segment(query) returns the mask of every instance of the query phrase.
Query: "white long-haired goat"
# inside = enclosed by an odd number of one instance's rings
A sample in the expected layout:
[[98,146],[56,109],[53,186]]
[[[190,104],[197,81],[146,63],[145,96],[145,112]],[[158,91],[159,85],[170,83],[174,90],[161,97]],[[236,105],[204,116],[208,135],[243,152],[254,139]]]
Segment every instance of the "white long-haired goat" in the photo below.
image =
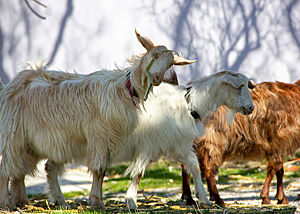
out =
[[[203,127],[201,122],[210,112],[215,111],[220,105],[226,105],[231,111],[231,116],[238,112],[245,114],[251,114],[254,108],[248,87],[250,82],[248,78],[242,74],[229,72],[226,71],[215,74],[191,83],[189,88],[163,83],[154,89],[148,100],[144,103],[145,109],[140,112],[140,120],[137,126],[129,137],[122,143],[122,147],[118,147],[117,154],[113,159],[113,163],[128,161],[132,162],[125,173],[131,173],[132,181],[126,195],[126,200],[130,209],[136,209],[137,192],[139,183],[149,163],[156,161],[163,156],[186,165],[188,169],[192,172],[195,184],[196,195],[202,207],[209,207],[211,204],[207,198],[201,179],[200,171],[197,158],[193,150],[193,141],[204,133]],[[63,165],[55,163],[49,160],[46,164],[47,177],[50,191],[50,199],[61,204],[65,204],[57,179],[58,173],[63,170]],[[82,151],[81,155],[85,156],[85,151]],[[228,119],[232,122],[232,117]]]
[[9,208],[9,180],[11,179],[12,207],[24,205],[27,201],[25,188],[22,183],[26,174],[34,174],[38,161],[42,159],[48,159],[56,163],[64,163],[86,159],[86,163],[93,176],[93,184],[89,198],[89,202],[93,208],[105,209],[102,199],[102,187],[103,177],[118,149],[137,124],[139,111],[137,107],[148,93],[152,85],[156,86],[160,84],[167,69],[173,65],[182,65],[194,62],[174,55],[172,51],[168,50],[165,46],[156,46],[147,38],[136,32],[136,36],[142,45],[146,48],[147,52],[142,56],[128,69],[110,71],[104,70],[85,75],[69,74],[57,71],[47,72],[41,66],[36,69],[29,69],[21,72],[7,85],[3,87],[0,93],[0,127],[1,135],[0,150],[1,154],[0,179],[0,208]]

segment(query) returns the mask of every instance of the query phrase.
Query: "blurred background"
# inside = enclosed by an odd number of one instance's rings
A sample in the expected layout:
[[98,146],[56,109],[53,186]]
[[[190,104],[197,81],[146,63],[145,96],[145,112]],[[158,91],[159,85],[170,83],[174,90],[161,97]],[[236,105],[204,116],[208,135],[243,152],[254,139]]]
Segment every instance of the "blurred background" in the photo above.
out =
[[0,4],[0,72],[2,80],[6,83],[24,68],[24,61],[42,60],[48,63],[50,69],[57,69],[69,72],[88,73],[102,69],[114,69],[116,65],[123,67],[128,66],[126,59],[133,54],[143,53],[144,49],[137,41],[134,31],[135,27],[143,35],[147,36],[156,44],[166,45],[170,49],[174,49],[187,58],[199,60],[192,65],[176,69],[179,76],[179,83],[184,84],[193,79],[211,74],[226,69],[242,72],[258,82],[279,80],[285,82],[293,82],[300,78],[300,0],[229,0],[225,1],[215,0],[166,0],[162,1],[148,0],[132,0],[128,1],[108,0],[39,0],[45,7],[32,0],[16,0],[6,1],[2,0]]

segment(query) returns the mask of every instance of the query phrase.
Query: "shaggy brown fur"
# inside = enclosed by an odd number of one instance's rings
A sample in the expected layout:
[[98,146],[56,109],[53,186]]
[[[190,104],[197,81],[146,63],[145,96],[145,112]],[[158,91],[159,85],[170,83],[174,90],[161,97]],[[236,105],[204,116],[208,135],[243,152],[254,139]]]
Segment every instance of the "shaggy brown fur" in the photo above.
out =
[[[260,196],[263,199],[262,204],[270,204],[269,187],[275,172],[277,177],[277,191],[276,198],[279,204],[289,203],[283,191],[282,178],[283,180],[283,162],[287,156],[292,155],[300,146],[300,116],[299,112],[300,106],[300,80],[294,84],[290,84],[279,82],[264,82],[258,85],[251,93],[255,107],[254,111],[250,117],[250,121],[245,117],[240,114],[236,115],[231,128],[226,121],[226,107],[219,108],[217,112],[208,117],[205,122],[206,130],[206,134],[195,141],[195,149],[202,172],[207,181],[210,194],[211,200],[215,200],[217,204],[224,206],[224,202],[220,197],[216,185],[215,176],[219,166],[226,161],[257,161],[262,162],[265,158],[268,162],[266,180]],[[189,195],[189,185],[184,181],[183,188],[183,198],[187,199],[189,203],[193,203],[192,199]],[[186,172],[183,171],[184,180],[188,181]]]

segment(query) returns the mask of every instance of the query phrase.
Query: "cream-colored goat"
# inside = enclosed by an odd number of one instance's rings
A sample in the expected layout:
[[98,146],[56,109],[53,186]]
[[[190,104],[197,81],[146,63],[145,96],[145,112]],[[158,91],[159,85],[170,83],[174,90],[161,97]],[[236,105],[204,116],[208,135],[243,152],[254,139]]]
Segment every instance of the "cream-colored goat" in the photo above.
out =
[[0,94],[0,128],[1,136],[0,149],[1,155],[0,178],[0,208],[9,208],[9,192],[8,185],[10,178],[13,187],[11,191],[13,201],[11,207],[22,206],[27,202],[26,191],[22,184],[14,185],[23,180],[25,175],[34,174],[38,161],[42,159],[49,159],[56,163],[64,163],[81,160],[82,151],[85,151],[84,158],[93,176],[93,184],[89,198],[89,202],[93,208],[105,209],[102,199],[102,184],[104,175],[110,164],[121,142],[132,132],[138,121],[138,106],[143,100],[144,96],[152,85],[156,86],[160,84],[167,69],[171,66],[188,64],[194,62],[175,55],[164,46],[156,46],[147,38],[136,33],[137,38],[148,52],[142,56],[129,69],[111,71],[103,70],[86,75],[68,74],[57,71],[48,72],[41,66],[20,72],[9,84],[3,87]]

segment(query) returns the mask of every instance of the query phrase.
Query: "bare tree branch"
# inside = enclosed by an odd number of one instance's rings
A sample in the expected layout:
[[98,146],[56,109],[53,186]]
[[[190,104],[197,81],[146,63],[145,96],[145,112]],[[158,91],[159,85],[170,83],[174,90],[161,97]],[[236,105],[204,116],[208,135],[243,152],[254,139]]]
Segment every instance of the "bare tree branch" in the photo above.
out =
[[66,11],[61,21],[59,32],[55,43],[54,48],[51,55],[49,60],[47,64],[48,66],[53,63],[55,57],[59,48],[61,43],[62,43],[63,36],[66,26],[68,20],[71,16],[73,11],[73,0],[68,0],[67,2],[67,6]]
[[5,71],[4,70],[3,61],[4,57],[3,54],[4,40],[4,36],[3,34],[1,24],[0,27],[0,76],[3,83],[5,84],[9,82],[9,78]]
[[[46,18],[47,17],[42,16],[35,11],[31,6],[28,1],[29,0],[24,0],[27,6],[33,14],[34,14],[38,17],[45,20]],[[45,7],[47,7],[45,5],[37,1],[33,0],[35,2]]]
[[298,49],[299,49],[299,53],[300,51],[300,38],[297,36],[296,31],[293,20],[292,16],[293,8],[294,7],[299,3],[299,0],[292,0],[287,6],[286,8],[288,21],[288,25],[290,33],[296,44]]

